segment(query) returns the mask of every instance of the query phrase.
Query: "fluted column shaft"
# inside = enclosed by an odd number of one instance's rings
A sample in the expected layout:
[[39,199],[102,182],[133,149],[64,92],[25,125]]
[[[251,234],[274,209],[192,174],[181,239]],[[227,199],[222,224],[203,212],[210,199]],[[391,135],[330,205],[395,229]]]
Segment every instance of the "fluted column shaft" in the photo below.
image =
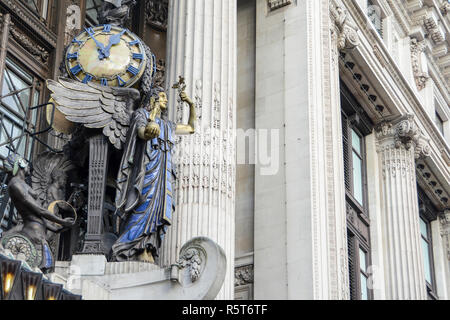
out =
[[[169,2],[167,70],[167,85],[170,86],[177,82],[179,76],[184,76],[187,86],[186,91],[196,104],[197,115],[196,134],[189,136],[178,137],[175,156],[177,176],[177,181],[175,186],[177,205],[173,223],[163,245],[161,263],[167,265],[175,262],[180,248],[186,242],[195,236],[206,236],[217,242],[225,250],[227,261],[227,273],[224,285],[217,299],[233,299],[234,287],[234,245],[235,189],[236,73],[236,0],[174,0]],[[181,103],[175,90],[168,89],[170,114],[172,120],[186,123],[188,119],[188,108]]]
[[408,115],[392,123],[385,123],[378,128],[377,134],[379,159],[383,174],[382,189],[383,208],[382,213],[383,233],[385,241],[384,245],[386,285],[386,299],[427,299],[424,268],[420,242],[419,214],[415,166],[415,158],[429,156],[429,148],[426,140],[420,134],[413,121],[413,117]]

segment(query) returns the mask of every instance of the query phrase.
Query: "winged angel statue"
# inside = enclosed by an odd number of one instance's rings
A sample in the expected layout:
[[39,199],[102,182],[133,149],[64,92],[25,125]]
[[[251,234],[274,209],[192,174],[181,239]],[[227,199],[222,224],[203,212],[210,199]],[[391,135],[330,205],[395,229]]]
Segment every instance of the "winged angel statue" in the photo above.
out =
[[176,124],[167,119],[167,94],[160,88],[154,89],[148,103],[142,103],[139,91],[132,88],[106,87],[90,83],[86,84],[59,77],[58,81],[48,80],[47,85],[59,111],[65,115],[66,119],[84,128],[101,130],[119,155],[118,165],[114,166],[114,155],[110,159],[112,167],[117,167],[117,178],[114,183],[115,195],[114,207],[121,219],[116,241],[112,246],[112,256],[115,261],[141,261],[154,262],[157,257],[161,242],[171,221],[174,204],[172,183],[175,176],[172,165],[172,151],[175,140],[175,134],[190,134],[194,132],[195,106],[184,90],[184,80],[180,77],[179,90],[180,99],[191,107],[188,125]]

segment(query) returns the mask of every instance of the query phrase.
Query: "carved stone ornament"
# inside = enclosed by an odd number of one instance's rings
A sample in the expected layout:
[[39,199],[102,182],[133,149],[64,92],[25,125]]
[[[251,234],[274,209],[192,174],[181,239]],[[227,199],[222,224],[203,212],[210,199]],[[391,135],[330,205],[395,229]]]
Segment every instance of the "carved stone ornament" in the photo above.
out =
[[443,0],[443,2],[440,9],[441,9],[441,11],[442,15],[446,16],[450,11],[450,2],[447,1],[449,0]]
[[165,30],[167,29],[168,13],[168,0],[147,0],[145,4],[145,21],[150,25],[159,29]]
[[188,268],[191,280],[193,282],[197,281],[199,279],[201,272],[201,268],[202,262],[201,255],[198,249],[194,248],[188,248],[180,258],[177,263],[180,268]]
[[392,122],[384,122],[377,127],[377,136],[379,140],[386,140],[393,139],[395,148],[399,148],[404,147],[407,151],[414,147],[414,154],[416,159],[427,157],[430,155],[429,139],[423,136],[414,121],[414,115],[408,114]]
[[247,266],[243,266],[235,268],[235,286],[240,286],[244,285],[251,284],[254,282],[254,269],[253,265],[245,265]]
[[268,0],[268,7],[270,11],[273,11],[278,9],[289,5],[292,4],[292,0]]
[[334,24],[331,31],[333,36],[337,41],[337,46],[340,51],[345,50],[350,50],[356,48],[360,43],[360,39],[358,33],[358,28],[349,18],[347,10],[339,6],[330,5],[330,14],[332,21]]
[[447,258],[450,262],[450,210],[445,210],[440,216],[440,223],[441,235],[444,241],[445,248],[447,253]]
[[425,88],[427,82],[430,77],[426,69],[424,57],[425,41],[419,41],[414,38],[411,40],[411,54],[412,66],[413,72],[417,87],[419,91]]

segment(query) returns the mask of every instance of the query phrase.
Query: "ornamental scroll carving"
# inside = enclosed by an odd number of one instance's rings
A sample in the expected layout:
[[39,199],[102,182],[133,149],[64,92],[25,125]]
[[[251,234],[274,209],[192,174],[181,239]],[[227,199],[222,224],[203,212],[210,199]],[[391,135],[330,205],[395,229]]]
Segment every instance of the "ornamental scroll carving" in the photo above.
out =
[[425,88],[427,82],[430,77],[427,71],[426,64],[425,66],[426,60],[424,56],[425,41],[419,41],[414,38],[411,40],[411,56],[413,73],[417,87],[419,91]]
[[392,122],[384,122],[377,127],[377,137],[380,142],[381,140],[378,151],[383,151],[387,148],[391,148],[393,145],[396,149],[403,148],[407,150],[414,148],[414,155],[416,159],[427,157],[430,155],[429,139],[422,134],[414,121],[414,115],[408,114]]
[[356,48],[360,43],[357,26],[350,20],[347,10],[339,6],[333,6],[333,4],[330,4],[330,13],[331,19],[334,25],[331,30],[332,36],[337,42],[337,46],[339,51],[346,50],[350,50]]
[[189,273],[191,281],[194,282],[198,280],[200,276],[201,272],[201,268],[202,262],[201,255],[199,250],[195,248],[188,248],[184,253],[180,258],[180,259],[177,263],[177,265],[181,268],[188,268]]

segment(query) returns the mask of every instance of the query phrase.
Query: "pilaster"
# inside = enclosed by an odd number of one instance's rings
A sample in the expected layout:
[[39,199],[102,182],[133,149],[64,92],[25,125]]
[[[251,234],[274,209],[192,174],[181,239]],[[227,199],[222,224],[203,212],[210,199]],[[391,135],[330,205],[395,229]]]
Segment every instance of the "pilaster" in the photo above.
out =
[[[197,117],[195,134],[177,138],[176,164],[177,180],[175,188],[177,205],[172,225],[163,245],[161,263],[165,265],[171,264],[178,259],[177,255],[181,244],[195,236],[206,236],[217,242],[225,250],[227,261],[226,281],[217,299],[234,299],[234,250],[235,182],[236,166],[235,153],[236,111],[236,13],[236,0],[187,0],[187,1],[169,1],[167,68],[166,76],[168,86],[178,82],[178,76],[184,76],[187,86],[186,90],[196,104]],[[175,90],[168,88],[171,118],[178,123],[188,121],[188,108],[181,103]]]
[[420,243],[419,214],[416,176],[415,169],[415,159],[429,156],[430,150],[427,139],[422,135],[414,122],[414,116],[408,114],[392,122],[380,124],[377,130],[379,163],[382,173],[382,231],[385,241],[384,246],[384,268],[386,291],[386,299],[417,300],[427,299],[427,295],[422,253]]

